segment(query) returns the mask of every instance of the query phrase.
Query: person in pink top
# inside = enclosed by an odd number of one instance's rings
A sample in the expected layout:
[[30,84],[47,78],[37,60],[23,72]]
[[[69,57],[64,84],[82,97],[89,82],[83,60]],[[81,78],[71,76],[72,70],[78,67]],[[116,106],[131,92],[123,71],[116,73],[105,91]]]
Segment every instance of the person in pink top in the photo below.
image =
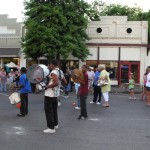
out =
[[[143,92],[141,97],[141,101],[145,101],[143,100],[146,99],[146,85],[147,79],[148,69],[146,69],[146,71],[143,77],[144,87],[143,88]],[[145,97],[145,98],[144,99],[144,97]]]
[[150,66],[147,67],[148,74],[147,75],[146,88],[147,102],[147,106],[150,106]]
[[7,91],[6,86],[7,78],[6,73],[3,67],[0,72],[0,91]]

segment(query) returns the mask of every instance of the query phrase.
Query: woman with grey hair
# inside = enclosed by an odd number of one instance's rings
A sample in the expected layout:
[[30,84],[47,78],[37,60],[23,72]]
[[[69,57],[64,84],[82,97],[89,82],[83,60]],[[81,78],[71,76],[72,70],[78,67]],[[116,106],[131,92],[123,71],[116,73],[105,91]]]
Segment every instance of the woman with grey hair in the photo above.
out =
[[101,71],[100,78],[99,76],[99,80],[101,87],[101,91],[104,98],[104,102],[105,101],[103,105],[103,107],[109,107],[109,102],[108,104],[109,98],[109,93],[111,90],[111,85],[109,84],[111,84],[109,76],[109,73],[105,70],[105,66],[100,64],[99,66],[98,64],[98,67]]

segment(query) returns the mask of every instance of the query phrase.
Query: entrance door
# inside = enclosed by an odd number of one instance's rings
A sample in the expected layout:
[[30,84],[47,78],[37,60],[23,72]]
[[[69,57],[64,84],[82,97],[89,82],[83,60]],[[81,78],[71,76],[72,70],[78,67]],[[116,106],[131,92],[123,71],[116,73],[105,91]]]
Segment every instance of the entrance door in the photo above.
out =
[[140,62],[120,62],[120,83],[119,81],[120,84],[124,83],[128,83],[130,73],[133,73],[134,78],[135,82],[135,83],[139,83],[139,79],[140,69]]
[[131,63],[130,68],[131,73],[133,73],[135,83],[139,83],[139,64],[137,64]]
[[128,83],[129,78],[129,74],[130,70],[128,69],[130,69],[129,64],[121,64],[120,68],[121,66],[120,70],[121,68],[121,79],[120,77],[121,81],[121,85],[123,83]]

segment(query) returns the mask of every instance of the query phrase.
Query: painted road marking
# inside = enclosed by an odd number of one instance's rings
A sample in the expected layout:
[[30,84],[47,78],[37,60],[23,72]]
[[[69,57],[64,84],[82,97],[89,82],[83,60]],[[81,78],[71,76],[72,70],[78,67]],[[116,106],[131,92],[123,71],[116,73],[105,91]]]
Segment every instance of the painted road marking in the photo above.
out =
[[10,95],[2,93],[0,93],[0,95],[6,96],[10,96]]
[[6,131],[6,134],[11,135],[24,135],[26,133],[24,128],[22,127],[12,126],[14,127],[12,127]]

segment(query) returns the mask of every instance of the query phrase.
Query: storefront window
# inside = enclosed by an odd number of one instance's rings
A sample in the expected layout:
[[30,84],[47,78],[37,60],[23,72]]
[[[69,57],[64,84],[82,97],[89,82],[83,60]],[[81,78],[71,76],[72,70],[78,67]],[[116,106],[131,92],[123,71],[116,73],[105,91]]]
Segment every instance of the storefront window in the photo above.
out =
[[99,63],[100,65],[100,61],[94,60],[87,60],[86,63],[86,65],[90,66],[94,68],[94,70],[95,72],[98,65]]
[[110,75],[110,79],[113,80],[117,80],[118,74],[118,62],[116,61],[102,61],[92,60],[88,60],[87,59],[86,64],[95,68],[97,68],[98,64],[102,64],[105,65],[106,69],[109,73]]
[[100,61],[100,64],[104,64],[106,69],[109,73],[110,75],[110,79],[113,80],[117,80],[118,76],[118,62],[116,61]]
[[20,61],[19,63],[20,59],[18,58],[2,58],[5,65],[6,64],[12,62],[19,66],[19,65]]

